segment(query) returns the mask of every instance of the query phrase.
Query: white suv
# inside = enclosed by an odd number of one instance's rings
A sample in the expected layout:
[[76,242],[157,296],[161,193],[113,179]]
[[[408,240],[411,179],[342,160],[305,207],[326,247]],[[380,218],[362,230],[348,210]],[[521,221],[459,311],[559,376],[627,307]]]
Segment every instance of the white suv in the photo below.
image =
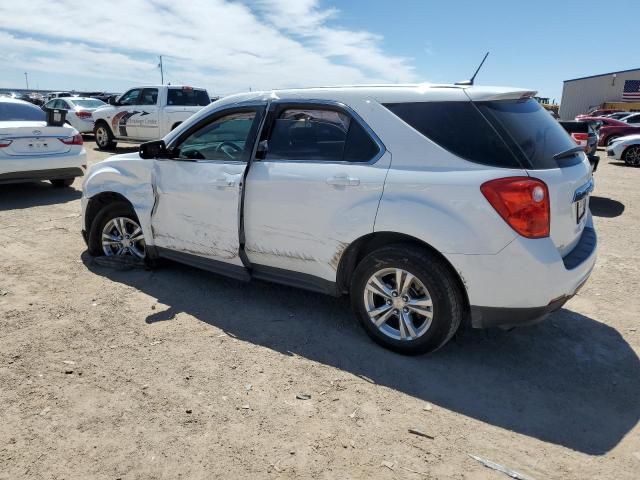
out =
[[224,98],[203,109],[161,140],[141,145],[140,152],[115,156],[91,167],[83,186],[84,235],[92,255],[132,255],[152,262],[158,258],[171,259],[244,280],[259,278],[337,295],[349,293],[357,318],[374,341],[401,353],[414,354],[435,350],[445,344],[465,320],[475,327],[528,325],[560,307],[586,282],[596,259],[596,238],[587,204],[593,181],[587,157],[562,128],[532,97],[534,92],[519,89],[445,85],[396,85],[305,89],[247,93]]

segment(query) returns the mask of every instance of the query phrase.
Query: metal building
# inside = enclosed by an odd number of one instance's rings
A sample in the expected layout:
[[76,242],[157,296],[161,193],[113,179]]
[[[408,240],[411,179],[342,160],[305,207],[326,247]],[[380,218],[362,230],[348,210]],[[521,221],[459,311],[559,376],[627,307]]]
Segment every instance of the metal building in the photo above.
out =
[[599,106],[605,102],[621,102],[625,80],[640,80],[640,68],[578,78],[564,81],[561,104],[559,113],[562,120],[571,120],[577,115],[588,111]]

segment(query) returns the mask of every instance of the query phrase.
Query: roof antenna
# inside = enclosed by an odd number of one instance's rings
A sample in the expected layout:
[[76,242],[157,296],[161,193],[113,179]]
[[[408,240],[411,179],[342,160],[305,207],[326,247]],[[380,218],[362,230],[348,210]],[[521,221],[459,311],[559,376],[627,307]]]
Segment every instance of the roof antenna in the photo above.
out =
[[489,54],[489,52],[487,52],[484,57],[480,64],[471,78],[471,79],[463,81],[457,82],[456,81],[455,85],[467,86],[471,86],[474,85],[474,80]]

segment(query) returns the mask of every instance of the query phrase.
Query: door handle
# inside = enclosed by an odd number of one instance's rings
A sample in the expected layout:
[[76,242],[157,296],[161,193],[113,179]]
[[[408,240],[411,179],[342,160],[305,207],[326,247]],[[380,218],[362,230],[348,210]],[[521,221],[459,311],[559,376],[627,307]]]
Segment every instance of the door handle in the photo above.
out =
[[213,181],[212,184],[217,187],[221,188],[228,187],[233,187],[236,185],[236,181],[233,178],[229,177],[221,177],[223,178],[218,178]]
[[360,183],[360,179],[346,175],[337,175],[332,177],[331,177],[326,180],[327,184],[335,186],[358,186]]

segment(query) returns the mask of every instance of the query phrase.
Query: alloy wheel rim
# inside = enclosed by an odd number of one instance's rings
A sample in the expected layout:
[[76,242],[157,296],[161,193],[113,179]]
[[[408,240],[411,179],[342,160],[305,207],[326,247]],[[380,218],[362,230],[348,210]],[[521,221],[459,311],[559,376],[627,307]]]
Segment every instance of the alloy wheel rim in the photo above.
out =
[[640,165],[640,147],[631,147],[627,153],[625,158],[630,165],[636,166]]
[[374,273],[366,283],[364,291],[364,305],[370,320],[378,330],[386,336],[396,340],[405,341],[413,341],[421,337],[428,331],[432,324],[434,314],[432,298],[429,291],[419,279],[408,271],[397,268],[385,268]]
[[106,256],[122,256],[129,255],[141,259],[145,257],[145,243],[143,233],[141,227],[134,221],[127,217],[115,217],[107,222],[104,227],[102,232],[101,241],[103,250]]
[[96,139],[98,144],[103,145],[106,143],[106,136],[107,138],[106,132],[103,127],[99,127],[96,132]]

